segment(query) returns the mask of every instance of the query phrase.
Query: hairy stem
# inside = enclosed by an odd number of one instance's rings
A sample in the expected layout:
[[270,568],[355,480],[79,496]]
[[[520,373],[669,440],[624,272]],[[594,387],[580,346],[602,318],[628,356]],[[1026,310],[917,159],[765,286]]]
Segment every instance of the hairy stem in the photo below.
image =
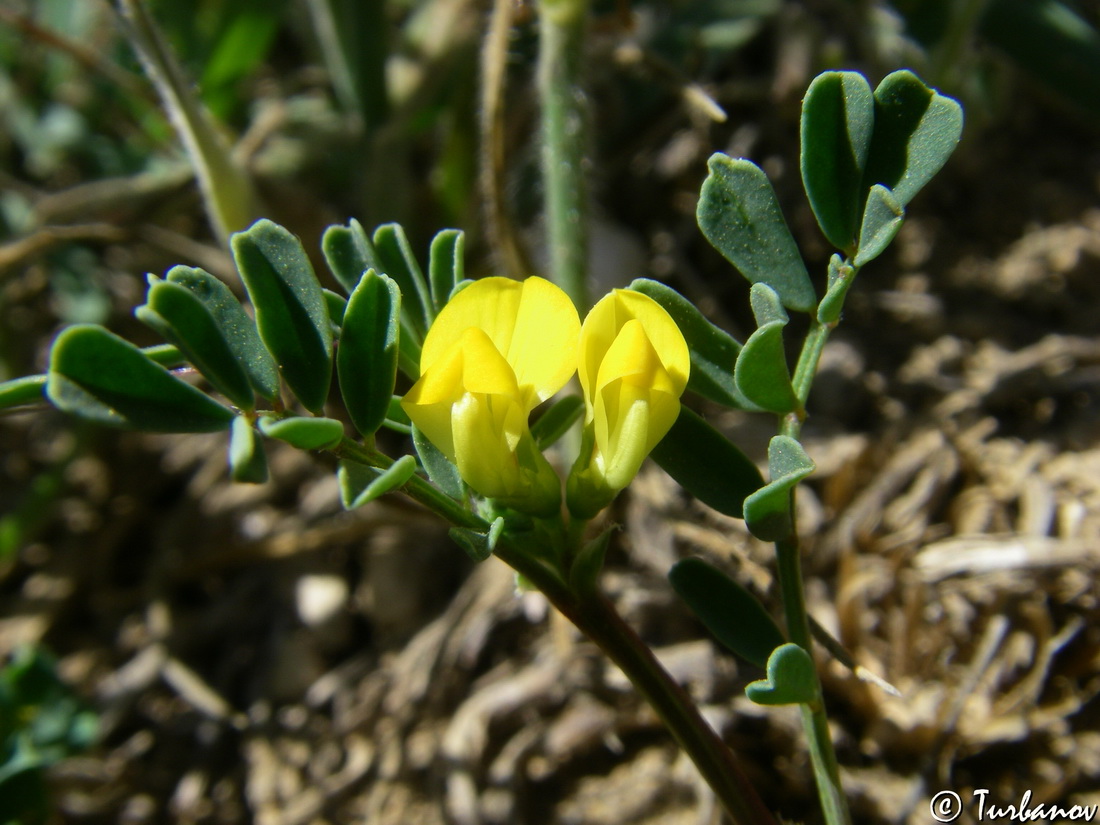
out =
[[567,293],[582,314],[589,308],[589,301],[586,277],[588,244],[587,229],[587,193],[584,164],[586,148],[586,99],[581,83],[587,0],[542,0],[541,11],[538,80],[542,110],[542,156],[551,279]]

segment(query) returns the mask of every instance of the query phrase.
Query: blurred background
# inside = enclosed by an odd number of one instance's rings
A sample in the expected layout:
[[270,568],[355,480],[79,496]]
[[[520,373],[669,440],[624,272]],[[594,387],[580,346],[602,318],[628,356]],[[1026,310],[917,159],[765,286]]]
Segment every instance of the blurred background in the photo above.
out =
[[[829,253],[802,192],[798,163],[799,105],[810,79],[827,68],[861,70],[872,83],[901,67],[964,103],[967,124],[959,151],[917,199],[892,249],[862,272],[824,357],[803,438],[819,469],[799,496],[811,610],[864,666],[902,691],[898,699],[821,658],[834,735],[857,823],[925,823],[936,791],[990,788],[990,801],[1100,804],[1100,329],[1100,8],[1085,0],[593,0],[585,58],[590,120],[591,275],[595,294],[644,276],[670,283],[741,340],[752,328],[745,283],[703,239],[693,213],[710,154],[750,157],[768,172],[810,268],[822,280]],[[45,407],[0,416],[0,817],[9,822],[150,823],[585,823],[718,823],[717,809],[689,765],[618,673],[492,560],[474,567],[428,515],[396,497],[343,513],[331,465],[291,449],[271,451],[272,481],[252,487],[227,480],[224,436],[151,436],[94,429]],[[239,289],[229,256],[208,216],[172,112],[134,47],[160,42],[254,192],[256,209],[297,233],[320,266],[319,235],[328,224],[401,222],[422,260],[437,229],[464,229],[469,276],[538,274],[545,268],[535,75],[539,21],[537,3],[481,0],[119,0],[0,0],[0,381],[45,371],[51,339],[68,323],[98,322],[142,346],[159,342],[131,316],[150,274],[180,263],[205,268]],[[767,802],[790,821],[820,821],[797,715],[752,706],[742,688],[760,674],[717,649],[673,597],[664,575],[677,558],[703,554],[769,600],[771,553],[738,523],[704,509],[651,466],[612,511],[622,525],[605,580],[608,591],[741,755]],[[772,421],[698,405],[751,455],[762,459]],[[487,38],[493,24],[508,33],[500,49]],[[395,455],[407,448],[396,435],[382,445]],[[136,7],[160,34],[139,30]]]

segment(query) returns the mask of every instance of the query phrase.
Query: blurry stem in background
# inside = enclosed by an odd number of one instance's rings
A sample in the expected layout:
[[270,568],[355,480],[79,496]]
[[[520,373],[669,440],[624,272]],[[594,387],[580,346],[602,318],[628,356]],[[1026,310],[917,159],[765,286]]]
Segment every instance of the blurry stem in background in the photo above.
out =
[[508,42],[513,18],[514,0],[494,0],[488,30],[482,43],[480,88],[481,92],[479,125],[481,150],[480,171],[480,186],[485,205],[486,231],[490,247],[497,258],[497,264],[503,274],[515,277],[527,275],[532,271],[529,259],[516,233],[508,206],[504,103],[507,72]]
[[260,202],[247,171],[235,160],[228,142],[205,107],[200,102],[142,0],[116,0],[128,40],[137,53],[193,165],[211,224],[218,238],[227,245],[229,235],[248,226],[261,212]]
[[[699,712],[698,708],[611,604],[597,592],[579,592],[537,547],[532,547],[505,533],[493,553],[543,593],[551,604],[593,642],[626,674],[642,696],[647,700],[698,769],[736,825],[776,825],[776,821],[740,767],[734,755]],[[487,534],[490,524],[415,474],[401,488],[404,493],[456,526]],[[384,470],[393,465],[393,459],[345,437],[333,451],[336,457]]]
[[588,231],[585,157],[587,146],[587,100],[581,84],[585,29],[587,22],[587,0],[541,0],[540,5],[540,32],[538,82],[542,112],[542,153],[550,276],[571,298],[583,316],[590,306],[587,287]]
[[358,117],[368,135],[377,130],[387,117],[389,109],[385,70],[387,54],[386,37],[386,3],[381,0],[306,0],[325,63],[336,93],[345,109]]

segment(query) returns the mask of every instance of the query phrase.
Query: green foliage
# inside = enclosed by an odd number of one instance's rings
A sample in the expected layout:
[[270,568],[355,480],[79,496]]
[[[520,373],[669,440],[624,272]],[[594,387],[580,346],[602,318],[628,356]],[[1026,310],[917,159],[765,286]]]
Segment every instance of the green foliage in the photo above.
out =
[[801,124],[801,149],[800,166],[805,189],[816,218],[825,236],[836,247],[851,255],[856,239],[864,197],[862,182],[874,121],[874,96],[864,76],[854,72],[826,72],[814,78],[803,100]]
[[580,418],[584,411],[584,401],[577,395],[565,395],[555,401],[531,426],[531,432],[540,451],[544,450],[559,440],[573,425]]
[[498,516],[491,524],[490,528],[486,533],[467,528],[454,527],[450,529],[449,535],[469,556],[473,561],[478,562],[484,561],[490,557],[495,549],[505,527],[505,520],[503,516]]
[[417,467],[416,459],[409,454],[397,460],[388,469],[380,470],[354,461],[341,461],[337,473],[342,503],[345,509],[351,510],[364,505],[402,486],[415,474]]
[[668,574],[670,582],[677,593],[699,618],[715,638],[733,652],[747,661],[762,668],[767,666],[769,655],[786,640],[774,620],[754,595],[714,566],[699,558],[688,558],[676,563]]
[[320,417],[303,417],[295,416],[284,418],[261,416],[258,420],[259,429],[265,435],[285,442],[297,448],[305,450],[319,450],[332,448],[338,444],[344,435],[343,424],[335,419]]
[[268,467],[263,444],[251,422],[245,416],[237,416],[231,425],[228,452],[228,459],[231,478],[235,481],[243,483],[264,483],[268,478]]
[[786,643],[775,649],[767,662],[766,679],[755,681],[746,686],[746,696],[755,703],[768,706],[799,704],[815,705],[820,702],[820,689],[812,658],[806,650],[794,643]]
[[418,341],[422,339],[435,316],[432,297],[421,268],[413,252],[404,231],[400,225],[391,223],[380,226],[374,231],[373,243],[378,259],[377,270],[389,276],[399,285],[411,325],[418,334]]
[[878,256],[895,237],[905,214],[904,207],[944,164],[960,139],[963,113],[958,103],[927,87],[912,73],[904,69],[886,76],[873,93],[863,76],[853,72],[827,72],[814,79],[803,102],[801,126],[801,169],[804,186],[818,223],[827,239],[860,266]]
[[98,326],[78,325],[67,328],[59,335],[52,348],[46,390],[49,400],[61,410],[104,424],[157,432],[206,432],[228,429],[234,416],[232,411],[168,372],[130,343]]
[[308,258],[299,240],[285,229],[263,218],[247,230],[233,235],[231,241],[234,258],[253,305],[260,338],[277,363],[282,376],[291,390],[308,410],[319,413],[327,398],[332,372],[332,334],[326,301]]
[[781,212],[773,189],[764,172],[752,162],[716,153],[708,160],[709,174],[702,187],[697,208],[698,225],[712,245],[752,283],[765,283],[773,289],[788,308],[809,313],[817,301],[807,270]]
[[687,491],[712,508],[724,514],[738,518],[742,517],[744,500],[764,483],[758,470],[742,451],[694,412],[682,406],[679,416],[670,431],[651,453],[651,458]]
[[747,525],[754,536],[766,541],[779,541],[789,537],[793,528],[792,491],[796,484],[813,472],[815,466],[798,441],[788,435],[777,435],[770,440],[768,451],[768,461],[770,482],[747,497],[744,503],[744,514]]
[[397,284],[391,279],[368,268],[352,292],[345,311],[337,356],[337,369],[341,393],[352,421],[363,436],[373,435],[386,419],[397,373],[399,344],[399,320],[401,309],[401,295]]
[[11,659],[0,671],[0,822],[29,824],[47,821],[49,808],[43,770],[62,759],[85,750],[93,744],[98,730],[98,717],[83,704],[59,677],[54,659],[39,647],[25,646],[16,650]]
[[422,465],[432,482],[444,493],[454,499],[461,500],[466,497],[466,489],[456,466],[414,426],[411,427],[414,447]]
[[758,327],[746,342],[738,356],[734,369],[734,379],[738,392],[756,409],[782,414],[796,410],[800,404],[794,391],[784,349],[783,331],[789,320],[776,292],[763,283],[756,283],[749,292]]
[[449,229],[437,233],[431,242],[429,261],[429,276],[433,310],[437,314],[449,300],[456,287],[465,277],[464,261],[465,235],[459,230]]
[[194,365],[215,388],[243,410],[253,410],[255,403],[254,392],[271,401],[278,392],[278,373],[275,363],[261,342],[254,323],[225,284],[202,269],[179,266],[170,269],[164,281],[150,275],[146,304],[135,309],[136,316],[177,347],[190,363]]

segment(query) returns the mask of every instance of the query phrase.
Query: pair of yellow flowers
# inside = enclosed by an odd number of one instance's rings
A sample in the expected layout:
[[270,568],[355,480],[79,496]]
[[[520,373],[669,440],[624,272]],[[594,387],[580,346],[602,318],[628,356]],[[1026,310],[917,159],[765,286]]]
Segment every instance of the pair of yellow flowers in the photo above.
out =
[[537,447],[527,419],[534,408],[560,390],[578,371],[585,402],[585,430],[581,452],[567,483],[567,503],[575,517],[591,518],[634,478],[643,461],[676,421],[689,372],[689,352],[682,333],[667,312],[648,296],[627,290],[615,290],[596,304],[581,325],[576,308],[562,290],[543,278],[531,277],[523,282],[493,276],[468,285],[445,306],[426,335],[421,358],[421,376],[401,402],[414,424],[457,466],[464,481],[477,493],[519,511],[546,517],[561,511],[561,480]]

